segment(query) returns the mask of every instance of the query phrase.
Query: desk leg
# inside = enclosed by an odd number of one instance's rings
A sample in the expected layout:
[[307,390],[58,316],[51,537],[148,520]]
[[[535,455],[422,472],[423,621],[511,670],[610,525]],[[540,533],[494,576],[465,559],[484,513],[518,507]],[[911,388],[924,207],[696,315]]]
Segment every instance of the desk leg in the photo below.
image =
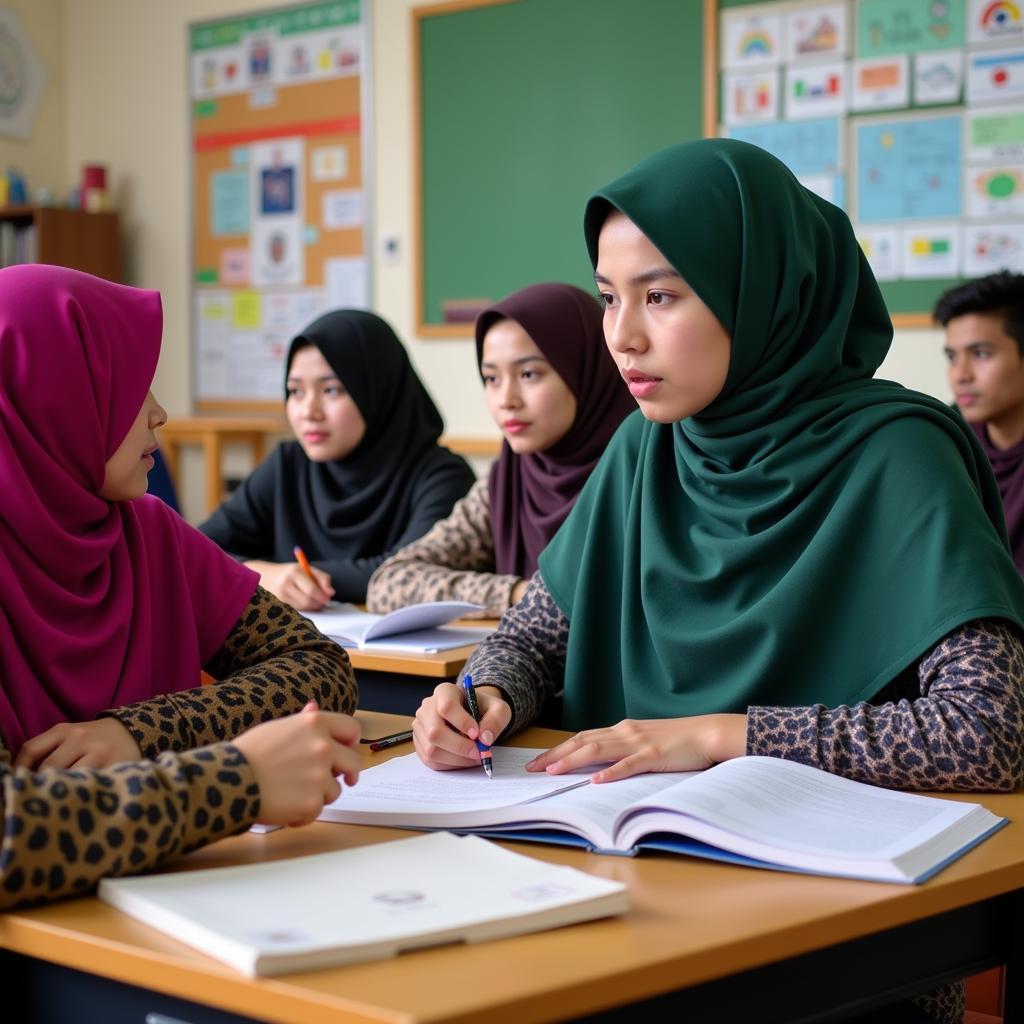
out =
[[1018,892],[1012,898],[1013,911],[1010,916],[1009,923],[1008,953],[1005,969],[1004,1014],[1003,1019],[1004,1024],[1024,1024],[1024,892]]

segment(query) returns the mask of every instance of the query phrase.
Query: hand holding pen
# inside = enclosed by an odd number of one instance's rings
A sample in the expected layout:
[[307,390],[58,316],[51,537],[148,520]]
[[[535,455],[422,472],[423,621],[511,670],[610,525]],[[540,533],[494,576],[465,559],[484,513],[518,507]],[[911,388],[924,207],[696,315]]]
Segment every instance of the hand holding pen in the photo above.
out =
[[[463,678],[463,684],[466,695],[467,708],[475,723],[479,726],[480,716],[470,675],[466,674]],[[488,778],[493,778],[492,756],[490,746],[481,741],[478,729],[478,737],[475,742],[481,756],[481,763]]]
[[[468,683],[443,682],[436,686],[431,696],[423,700],[416,712],[413,724],[413,737],[417,753],[424,764],[434,770],[449,770],[476,767],[481,764],[481,745],[485,750],[505,731],[512,719],[512,709],[499,688],[487,684],[474,686],[471,679]],[[479,713],[479,719],[474,717],[466,704],[470,689]]]
[[306,604],[305,608],[323,607],[330,601],[334,594],[334,590],[330,582],[330,576],[322,570],[313,568],[302,548],[296,545],[293,550],[296,561],[301,571],[301,575],[296,581],[312,604]]

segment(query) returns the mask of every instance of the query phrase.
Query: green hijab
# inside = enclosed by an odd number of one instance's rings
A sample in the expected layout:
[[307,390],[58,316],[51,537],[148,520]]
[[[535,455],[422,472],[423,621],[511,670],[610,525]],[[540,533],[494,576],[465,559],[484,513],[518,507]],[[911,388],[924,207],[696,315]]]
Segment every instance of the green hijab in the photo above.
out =
[[1024,585],[1010,556],[998,490],[984,454],[961,417],[941,402],[872,376],[890,346],[892,328],[882,297],[843,211],[804,189],[781,162],[756,147],[735,140],[707,139],[661,150],[589,199],[584,224],[591,259],[596,267],[599,230],[611,210],[619,210],[641,229],[721,322],[733,340],[730,366],[722,393],[698,415],[664,426],[631,414],[614,437],[573,511],[538,562],[544,581],[570,623],[563,724],[576,730],[621,720],[744,711],[749,705],[835,705],[869,699],[952,629],[974,618],[1000,617],[1024,624]]

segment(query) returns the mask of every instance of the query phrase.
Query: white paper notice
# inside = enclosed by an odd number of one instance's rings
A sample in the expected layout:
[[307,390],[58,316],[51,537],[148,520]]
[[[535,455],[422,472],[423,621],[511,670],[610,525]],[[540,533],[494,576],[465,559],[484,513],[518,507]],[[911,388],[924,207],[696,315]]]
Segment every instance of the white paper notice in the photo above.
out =
[[909,63],[906,54],[892,57],[864,59],[853,61],[851,92],[851,105],[853,110],[861,111],[908,106],[909,100]]
[[903,255],[901,271],[904,278],[923,278],[954,277],[959,274],[961,265],[960,250],[960,229],[956,223],[928,223],[924,224],[907,225],[904,229],[902,251]]
[[879,228],[857,227],[856,236],[863,250],[875,277],[878,281],[895,280],[900,276],[899,272],[901,253],[901,230],[897,228]]
[[363,198],[363,190],[337,190],[323,193],[322,225],[325,230],[361,227],[364,223]]
[[971,277],[987,275],[1004,269],[1016,272],[1024,272],[1024,222],[1017,223],[968,225],[964,227],[964,274]]
[[329,309],[345,308],[362,309],[369,309],[369,293],[367,269],[367,261],[361,257],[328,259],[324,261],[326,304]]
[[946,103],[955,103],[960,99],[963,76],[963,51],[957,49],[918,53],[914,55],[913,90],[915,103],[920,105]]

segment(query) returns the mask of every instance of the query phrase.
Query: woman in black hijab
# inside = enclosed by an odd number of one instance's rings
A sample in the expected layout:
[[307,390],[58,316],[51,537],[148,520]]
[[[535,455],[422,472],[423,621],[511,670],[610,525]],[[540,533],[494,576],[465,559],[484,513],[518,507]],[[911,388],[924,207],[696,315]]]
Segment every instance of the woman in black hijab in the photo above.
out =
[[[444,427],[440,414],[416,374],[400,341],[386,322],[367,311],[339,310],[321,316],[292,341],[286,363],[286,413],[297,440],[282,443],[199,528],[211,539],[261,573],[261,585],[300,610],[319,608],[329,599],[363,602],[370,573],[391,553],[423,535],[436,521],[446,516],[474,482],[474,473],[463,459],[436,443]],[[308,575],[296,560],[295,548],[300,547],[313,565]]]

